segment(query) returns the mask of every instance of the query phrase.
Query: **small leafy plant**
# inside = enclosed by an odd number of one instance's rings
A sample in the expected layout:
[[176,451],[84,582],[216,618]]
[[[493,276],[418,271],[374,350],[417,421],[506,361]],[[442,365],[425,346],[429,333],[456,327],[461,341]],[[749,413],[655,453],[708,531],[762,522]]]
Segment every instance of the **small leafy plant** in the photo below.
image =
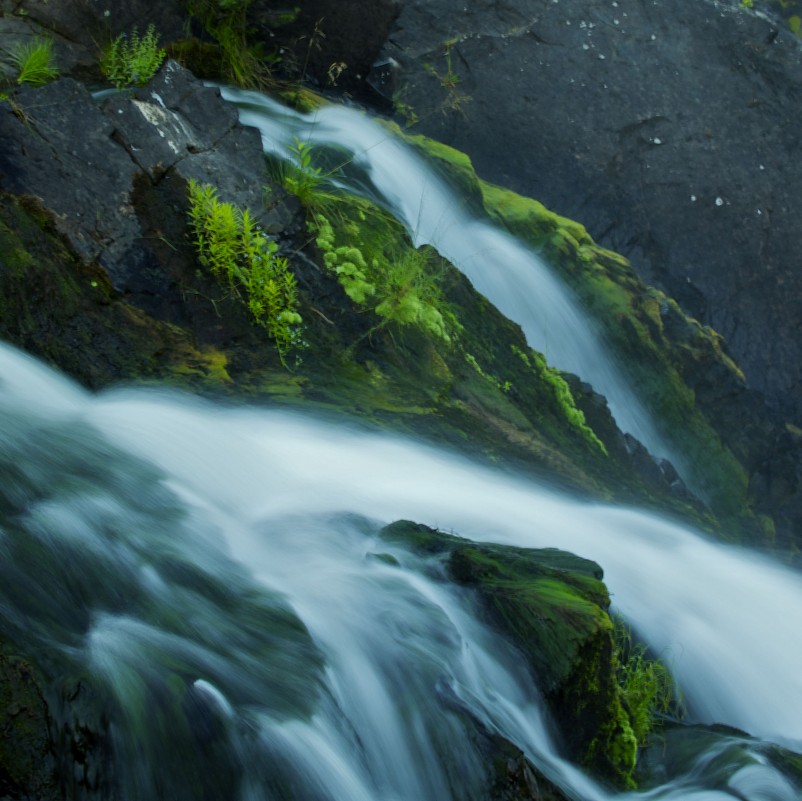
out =
[[19,72],[16,80],[18,84],[28,83],[34,86],[44,85],[58,76],[58,70],[55,64],[52,40],[39,38],[19,45],[11,52],[11,60]]
[[265,328],[275,343],[282,363],[286,366],[285,357],[289,350],[304,346],[301,330],[301,317],[297,310],[298,301],[296,280],[290,269],[286,258],[276,255],[278,247],[257,225],[248,209],[241,209],[233,204],[220,201],[216,190],[213,186],[189,180],[189,220],[200,262],[209,269],[215,277],[226,280],[235,292],[244,291],[248,308],[255,322]]
[[462,112],[464,103],[471,99],[458,89],[461,79],[454,69],[452,61],[452,50],[458,42],[458,39],[451,39],[443,43],[446,71],[442,73],[429,63],[424,64],[425,69],[437,79],[442,87],[446,92],[446,98],[441,107],[445,111],[453,111]]
[[280,180],[285,189],[298,197],[302,204],[306,207],[314,205],[315,195],[324,179],[321,168],[313,164],[312,148],[310,144],[295,137],[294,142],[289,148],[295,159],[295,164],[282,164]]
[[104,52],[100,62],[101,71],[118,90],[129,86],[143,86],[151,79],[165,58],[167,52],[159,46],[159,37],[155,30],[155,26],[152,23],[141,37],[135,27],[130,34],[122,33],[114,40]]

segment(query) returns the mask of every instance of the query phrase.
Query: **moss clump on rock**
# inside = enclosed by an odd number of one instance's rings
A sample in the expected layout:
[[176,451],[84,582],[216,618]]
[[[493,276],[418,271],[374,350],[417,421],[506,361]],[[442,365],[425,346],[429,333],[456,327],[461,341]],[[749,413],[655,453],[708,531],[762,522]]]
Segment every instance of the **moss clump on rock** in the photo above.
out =
[[409,521],[399,521],[384,528],[380,535],[386,540],[405,545],[417,553],[430,556],[441,562],[449,579],[474,591],[480,615],[507,637],[517,647],[535,677],[559,729],[563,745],[570,758],[616,787],[632,787],[638,748],[616,678],[617,665],[612,622],[608,614],[610,601],[600,567],[594,562],[555,549],[528,549],[470,542]]

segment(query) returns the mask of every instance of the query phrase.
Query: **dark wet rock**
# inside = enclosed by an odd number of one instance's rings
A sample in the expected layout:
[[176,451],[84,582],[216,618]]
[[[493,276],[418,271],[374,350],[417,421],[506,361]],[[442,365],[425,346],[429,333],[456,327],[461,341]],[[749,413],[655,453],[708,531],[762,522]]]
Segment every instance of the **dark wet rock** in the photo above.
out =
[[82,84],[67,78],[36,89],[22,88],[15,96],[15,106],[0,105],[0,131],[5,145],[0,156],[0,189],[14,194],[37,196],[54,215],[55,225],[84,263],[98,263],[108,274],[116,291],[137,293],[136,283],[148,270],[148,249],[132,198],[136,178],[144,173],[154,183],[172,170],[185,181],[191,178],[217,186],[223,199],[252,209],[267,229],[281,228],[290,218],[280,205],[269,214],[262,207],[262,177],[252,167],[264,159],[258,132],[239,126],[234,109],[220,99],[218,90],[206,87],[175,62],[168,61],[146,90],[115,95],[99,105]]
[[62,74],[95,82],[103,80],[99,68],[99,60],[103,49],[122,33],[130,33],[136,28],[141,35],[151,23],[160,36],[160,41],[166,44],[181,38],[185,33],[186,19],[184,3],[179,0],[165,0],[156,4],[143,0],[134,0],[124,3],[115,3],[108,0],[63,0],[57,3],[46,0],[4,0],[0,17],[0,68],[2,68],[4,43],[13,41],[21,31],[26,38],[45,37],[53,40],[57,66]]
[[[727,786],[728,790],[749,795],[752,789],[765,781],[765,786],[775,788],[777,793],[788,793],[787,797],[798,797],[802,791],[802,755],[777,745],[752,738],[746,733],[728,726],[713,725],[670,723],[666,727],[659,741],[644,750],[638,771],[641,787],[645,790],[661,784],[670,775],[693,775],[699,771],[701,760],[705,760],[705,774],[711,787]],[[780,791],[780,777],[775,771],[782,773],[789,784]]]
[[47,705],[42,695],[42,686],[32,666],[24,660],[13,656],[0,655],[0,797],[19,798],[24,793],[31,792],[44,799],[57,798],[57,778],[55,772],[55,761],[51,752],[49,737],[50,724]]
[[490,732],[480,722],[476,721],[477,741],[493,771],[490,783],[488,798],[492,801],[567,801],[567,797],[534,766],[520,749],[497,734]]
[[108,726],[99,696],[90,686],[77,679],[66,679],[61,682],[50,680],[30,658],[17,655],[13,647],[0,636],[0,797],[11,799],[35,799],[45,801],[67,798],[85,801],[116,798],[111,782],[113,774]]
[[802,341],[799,337],[802,280],[798,265],[797,233],[801,199],[788,188],[799,182],[798,133],[802,125],[802,51],[799,40],[774,20],[728,4],[687,0],[676,3],[609,2],[602,6],[589,0],[477,2],[408,0],[392,32],[383,56],[398,63],[394,82],[385,90],[419,118],[416,128],[469,154],[481,176],[544,202],[551,209],[582,222],[597,241],[629,257],[640,274],[675,297],[688,313],[722,333],[752,388],[765,392],[773,405],[791,420],[801,417]]
[[125,262],[125,254],[139,233],[129,194],[136,166],[119,146],[112,141],[113,125],[103,115],[84,86],[71,79],[64,79],[36,89],[22,87],[15,97],[16,106],[0,104],[0,132],[4,145],[0,157],[0,189],[16,194],[36,195],[54,213],[57,226],[85,262],[100,260],[113,272],[120,270],[119,264]]
[[275,0],[256,0],[249,9],[249,19],[255,23],[255,34],[270,44],[277,35],[282,43],[282,58],[289,62],[283,66],[299,76],[322,87],[336,86],[342,89],[361,89],[401,9],[402,0],[373,0],[369,4],[358,0],[308,0],[300,5],[300,12],[291,24],[276,29],[280,17]]

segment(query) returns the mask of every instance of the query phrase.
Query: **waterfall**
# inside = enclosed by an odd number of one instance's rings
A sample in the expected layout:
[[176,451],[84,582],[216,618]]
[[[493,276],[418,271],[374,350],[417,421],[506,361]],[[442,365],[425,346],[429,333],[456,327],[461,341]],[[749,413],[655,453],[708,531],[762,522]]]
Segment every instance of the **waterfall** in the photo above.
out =
[[[581,502],[412,441],[285,411],[217,405],[167,391],[119,389],[94,396],[6,345],[0,349],[0,630],[70,676],[92,675],[105,701],[126,798],[326,799],[356,801],[478,798],[485,767],[465,720],[475,720],[514,743],[572,799],[594,801],[624,798],[597,786],[558,755],[537,690],[508,645],[471,615],[462,591],[430,578],[417,556],[377,539],[378,528],[400,517],[480,540],[569,550],[602,563],[615,606],[671,665],[687,702],[690,722],[726,724],[765,740],[802,748],[802,648],[797,630],[802,608],[800,576],[752,552],[719,545],[686,528],[638,511]],[[634,797],[707,801],[794,801],[800,792],[767,756],[763,744],[732,731],[716,737],[690,729],[698,744],[659,786]]]
[[602,334],[568,289],[543,260],[516,239],[464,208],[465,204],[428,163],[387,128],[361,112],[339,105],[324,105],[308,115],[294,111],[260,93],[221,86],[223,97],[237,105],[241,123],[260,129],[265,152],[285,161],[294,157],[291,148],[296,139],[320,148],[336,148],[342,168],[331,178],[346,190],[367,196],[389,210],[406,227],[415,245],[430,244],[467,276],[478,291],[490,300],[503,314],[521,326],[530,345],[543,353],[551,365],[579,376],[605,396],[619,427],[642,441],[652,454],[671,460],[684,475],[683,460],[660,435],[643,406],[638,402],[614,357],[602,346]]

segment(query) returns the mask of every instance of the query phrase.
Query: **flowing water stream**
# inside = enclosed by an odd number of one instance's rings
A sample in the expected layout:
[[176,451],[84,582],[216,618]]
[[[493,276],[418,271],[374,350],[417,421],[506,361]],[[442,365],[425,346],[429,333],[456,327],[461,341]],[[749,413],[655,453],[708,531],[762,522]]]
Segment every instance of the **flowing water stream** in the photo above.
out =
[[[380,526],[402,517],[481,540],[570,550],[601,562],[616,607],[672,666],[688,704],[689,722],[725,724],[797,749],[802,748],[802,652],[797,627],[802,611],[800,576],[751,552],[727,548],[652,515],[572,500],[421,444],[287,412],[213,405],[190,397],[151,390],[115,390],[94,397],[10,347],[0,348],[0,620],[5,631],[69,675],[89,672],[103,691],[126,798],[215,799],[219,798],[357,801],[480,799],[487,765],[474,733],[476,721],[514,743],[574,800],[616,800],[560,758],[533,683],[508,645],[472,617],[462,592],[431,577],[419,558],[376,537]],[[689,729],[692,739],[672,750],[664,781],[638,798],[761,801],[795,801],[801,792],[777,766],[765,744],[738,734]]]
[[265,151],[278,159],[292,160],[295,140],[320,148],[336,150],[335,164],[342,165],[331,178],[349,191],[366,195],[384,207],[405,225],[416,245],[430,244],[469,278],[476,289],[522,328],[531,346],[543,352],[550,364],[581,377],[606,397],[619,427],[635,436],[655,455],[671,460],[686,478],[682,458],[659,433],[632,391],[619,365],[601,343],[601,333],[569,291],[542,259],[514,238],[465,208],[465,202],[415,150],[390,132],[388,128],[360,112],[340,105],[326,105],[307,115],[291,110],[261,93],[222,87],[223,97],[237,105],[242,123],[260,129]]

